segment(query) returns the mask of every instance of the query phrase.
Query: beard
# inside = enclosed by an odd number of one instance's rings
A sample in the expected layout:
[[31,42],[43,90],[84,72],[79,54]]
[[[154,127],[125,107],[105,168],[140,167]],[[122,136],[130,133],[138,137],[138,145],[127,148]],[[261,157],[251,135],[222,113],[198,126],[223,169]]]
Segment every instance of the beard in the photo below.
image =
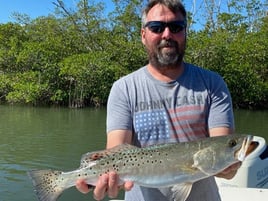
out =
[[157,68],[162,69],[166,68],[171,69],[178,68],[182,62],[185,52],[185,46],[181,45],[179,45],[176,41],[169,39],[171,40],[161,40],[159,44],[155,48],[151,48],[151,50],[147,48],[147,51],[149,56],[149,60],[151,64]]

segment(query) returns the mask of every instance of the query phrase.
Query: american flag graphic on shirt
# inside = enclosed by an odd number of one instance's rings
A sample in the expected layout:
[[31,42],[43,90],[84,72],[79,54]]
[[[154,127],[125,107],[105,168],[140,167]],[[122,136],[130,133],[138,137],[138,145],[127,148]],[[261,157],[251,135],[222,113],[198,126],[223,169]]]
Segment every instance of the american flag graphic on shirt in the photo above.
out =
[[165,108],[153,110],[149,110],[136,112],[134,122],[134,128],[140,142],[142,146],[153,144],[156,142],[160,143],[171,142],[178,142],[193,140],[201,137],[205,137],[207,132],[206,129],[206,115],[204,106],[196,105],[186,105],[172,109],[167,109]]

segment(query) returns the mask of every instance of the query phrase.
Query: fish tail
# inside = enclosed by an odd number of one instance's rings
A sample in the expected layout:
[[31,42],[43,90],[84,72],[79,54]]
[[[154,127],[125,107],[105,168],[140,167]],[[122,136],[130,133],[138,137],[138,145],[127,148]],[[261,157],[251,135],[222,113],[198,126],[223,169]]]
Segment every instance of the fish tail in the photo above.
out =
[[28,176],[31,178],[35,191],[36,194],[39,200],[40,201],[56,201],[57,199],[62,193],[65,189],[59,185],[60,183],[60,176],[62,173],[61,171],[47,170],[33,170],[28,172]]

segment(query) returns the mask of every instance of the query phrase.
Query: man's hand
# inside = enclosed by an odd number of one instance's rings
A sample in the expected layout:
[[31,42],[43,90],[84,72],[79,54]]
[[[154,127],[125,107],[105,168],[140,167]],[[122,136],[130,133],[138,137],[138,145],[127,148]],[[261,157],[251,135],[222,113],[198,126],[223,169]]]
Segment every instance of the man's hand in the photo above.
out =
[[[119,186],[119,180],[118,175],[114,172],[110,172],[110,173],[100,176],[95,187],[93,191],[93,196],[95,200],[102,200],[107,194],[110,198],[114,198],[117,197],[119,190],[121,187],[126,191],[130,191],[133,186],[133,182],[126,182],[121,186]],[[77,180],[76,184],[76,188],[81,192],[85,194],[89,192],[90,192],[91,189],[88,185],[84,180],[80,179],[81,180]]]
[[227,179],[232,179],[235,175],[237,172],[237,171],[240,167],[242,163],[243,162],[238,162],[230,166],[218,174],[214,176]]

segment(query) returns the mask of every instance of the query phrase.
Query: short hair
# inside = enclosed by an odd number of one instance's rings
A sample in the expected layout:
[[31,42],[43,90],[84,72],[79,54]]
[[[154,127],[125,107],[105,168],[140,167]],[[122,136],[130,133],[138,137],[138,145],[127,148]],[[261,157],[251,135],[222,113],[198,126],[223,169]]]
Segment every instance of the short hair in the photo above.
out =
[[165,6],[170,9],[173,13],[177,13],[179,12],[183,15],[185,22],[186,20],[187,14],[184,6],[180,0],[149,0],[148,4],[147,4],[142,13],[142,27],[144,27],[146,23],[146,19],[147,15],[149,12],[155,5],[160,4]]

